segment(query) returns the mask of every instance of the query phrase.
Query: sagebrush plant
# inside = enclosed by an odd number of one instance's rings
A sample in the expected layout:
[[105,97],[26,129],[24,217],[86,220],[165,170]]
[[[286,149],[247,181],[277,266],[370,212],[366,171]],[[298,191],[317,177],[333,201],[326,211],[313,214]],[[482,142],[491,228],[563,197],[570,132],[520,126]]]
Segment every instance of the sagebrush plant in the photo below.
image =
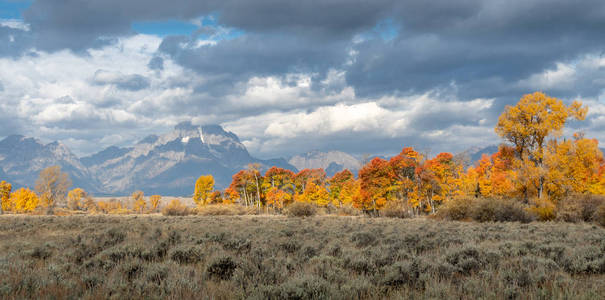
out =
[[601,195],[579,194],[575,194],[564,198],[557,204],[557,219],[562,221],[571,222],[577,222],[582,221],[587,222],[596,221],[595,217],[597,213],[599,206],[605,203],[605,197]]
[[301,217],[309,217],[313,216],[317,214],[317,208],[314,204],[300,201],[295,201],[294,203],[290,204],[287,208],[286,213],[288,216]]
[[536,215],[532,211],[530,207],[521,203],[520,201],[512,199],[459,197],[449,201],[438,211],[437,216],[444,219],[451,220],[472,220],[480,222],[521,222],[525,223],[530,222],[536,219]]

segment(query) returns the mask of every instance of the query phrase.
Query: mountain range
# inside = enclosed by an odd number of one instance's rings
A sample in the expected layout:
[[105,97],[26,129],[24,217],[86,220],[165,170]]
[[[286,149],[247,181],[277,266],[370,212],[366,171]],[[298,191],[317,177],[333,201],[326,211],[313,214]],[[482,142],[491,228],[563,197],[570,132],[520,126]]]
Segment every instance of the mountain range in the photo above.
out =
[[[176,125],[173,130],[163,135],[149,135],[131,147],[122,147],[112,146],[90,156],[78,157],[65,145],[59,142],[45,144],[34,138],[17,135],[11,135],[0,141],[0,180],[10,181],[15,187],[29,186],[33,187],[40,171],[49,166],[58,165],[70,175],[74,187],[81,187],[96,195],[127,195],[138,189],[148,194],[156,194],[176,196],[192,195],[196,178],[203,174],[212,174],[216,182],[216,187],[222,189],[230,184],[232,175],[252,163],[259,163],[262,171],[274,166],[296,171],[308,168],[323,168],[330,177],[344,169],[349,169],[356,175],[362,164],[360,160],[347,153],[339,151],[313,151],[293,156],[286,160],[282,158],[265,160],[252,157],[235,134],[225,130],[219,125],[194,125],[188,121]],[[463,152],[473,165],[484,154],[490,154],[498,151],[498,146],[491,145],[486,147],[473,147]]]
[[316,150],[291,157],[287,162],[300,170],[308,168],[323,168],[329,177],[333,176],[336,173],[344,169],[348,169],[355,174],[361,167],[361,162],[350,154],[339,151],[333,151],[323,152]]
[[112,146],[90,156],[79,158],[70,151],[68,147],[59,142],[44,144],[37,139],[16,135],[9,136],[0,142],[0,176],[15,186],[33,186],[40,171],[49,166],[58,165],[69,174],[74,186],[81,187],[97,195],[121,195],[128,194],[136,190],[141,190],[148,194],[156,194],[180,196],[192,194],[195,181],[201,174],[212,174],[215,178],[217,188],[224,188],[230,184],[232,175],[252,163],[259,163],[264,170],[272,166],[276,166],[296,171],[298,170],[284,159],[263,160],[252,157],[234,133],[226,131],[219,125],[210,125],[198,126],[186,122],[178,124],[171,132],[160,136],[150,135],[131,147],[124,148]]

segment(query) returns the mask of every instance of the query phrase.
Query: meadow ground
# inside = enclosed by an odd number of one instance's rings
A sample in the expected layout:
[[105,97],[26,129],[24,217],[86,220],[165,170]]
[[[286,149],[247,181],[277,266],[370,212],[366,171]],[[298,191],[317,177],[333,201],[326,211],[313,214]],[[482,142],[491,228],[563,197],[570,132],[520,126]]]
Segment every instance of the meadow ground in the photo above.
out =
[[442,221],[424,218],[408,219],[321,216],[306,218],[275,216],[189,216],[185,217],[145,216],[105,216],[101,215],[57,217],[4,215],[0,217],[0,297],[4,299],[19,298],[49,298],[122,299],[127,298],[210,299],[379,299],[383,298],[436,299],[448,298],[463,299],[605,299],[605,227],[583,223],[477,223]]

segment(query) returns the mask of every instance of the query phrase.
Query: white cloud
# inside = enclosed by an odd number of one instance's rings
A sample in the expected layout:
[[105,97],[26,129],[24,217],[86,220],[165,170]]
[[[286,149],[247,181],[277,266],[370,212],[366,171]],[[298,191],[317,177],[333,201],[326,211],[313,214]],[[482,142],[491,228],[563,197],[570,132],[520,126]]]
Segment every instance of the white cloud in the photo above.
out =
[[[363,102],[352,104],[338,103],[334,105],[324,105],[310,112],[298,110],[277,113],[273,112],[237,120],[225,124],[227,128],[243,136],[245,145],[253,152],[262,153],[280,152],[288,149],[291,153],[295,151],[301,152],[310,150],[317,145],[310,141],[317,140],[327,141],[344,136],[353,139],[357,136],[365,139],[402,140],[402,145],[405,140],[417,142],[421,141],[435,143],[436,145],[451,144],[456,145],[451,151],[462,150],[464,142],[474,141],[484,145],[486,139],[496,139],[492,128],[479,122],[483,119],[477,118],[473,125],[460,125],[455,123],[456,119],[436,129],[424,128],[425,124],[415,123],[419,118],[440,116],[464,118],[471,114],[482,115],[492,106],[494,100],[484,99],[477,99],[470,101],[458,101],[442,102],[426,94],[407,97],[387,97],[376,99],[367,99]],[[305,149],[299,149],[301,141],[309,141]],[[345,149],[354,153],[355,149]],[[389,106],[381,106],[385,102]]]
[[536,88],[543,89],[552,89],[571,88],[574,84],[576,72],[575,65],[566,63],[557,63],[555,68],[546,70],[541,73],[532,75],[526,80],[521,81],[519,85],[526,87]]
[[0,19],[0,27],[6,27],[14,29],[16,29],[24,31],[30,31],[30,25],[26,23],[23,22],[23,20],[17,19]]

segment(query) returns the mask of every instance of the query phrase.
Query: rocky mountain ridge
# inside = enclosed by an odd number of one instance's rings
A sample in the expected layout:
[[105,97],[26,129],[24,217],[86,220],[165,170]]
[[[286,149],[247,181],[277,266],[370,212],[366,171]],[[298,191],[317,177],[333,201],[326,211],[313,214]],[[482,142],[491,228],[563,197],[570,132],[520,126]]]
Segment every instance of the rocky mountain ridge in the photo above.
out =
[[201,174],[211,174],[215,177],[217,189],[228,186],[234,173],[252,163],[259,163],[263,169],[275,166],[297,171],[295,167],[289,164],[283,159],[263,160],[252,157],[234,133],[226,131],[219,125],[193,125],[189,121],[177,125],[172,131],[160,136],[148,136],[132,147],[124,148],[113,146],[87,157],[79,158],[72,153],[68,147],[58,142],[43,144],[40,140],[14,135],[0,141],[0,174],[17,186],[33,186],[40,170],[52,165],[58,165],[71,176],[75,186],[82,187],[98,195],[121,195],[128,194],[135,190],[142,190],[147,194],[155,194],[183,196],[192,194],[195,181]]

